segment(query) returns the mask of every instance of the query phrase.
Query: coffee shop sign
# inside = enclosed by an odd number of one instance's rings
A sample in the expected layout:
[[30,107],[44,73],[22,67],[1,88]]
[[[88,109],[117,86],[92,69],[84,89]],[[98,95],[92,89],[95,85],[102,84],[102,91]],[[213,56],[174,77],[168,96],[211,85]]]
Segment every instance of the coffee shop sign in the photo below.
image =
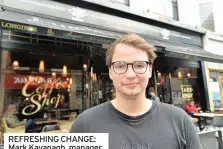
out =
[[[29,79],[25,84],[22,89],[22,95],[29,100],[29,104],[24,107],[22,111],[22,114],[27,116],[30,115],[36,114],[38,112],[44,107],[50,105],[54,105],[54,108],[57,108],[60,102],[65,98],[63,94],[59,94],[56,96],[52,96],[53,89],[60,89],[64,88],[64,85],[60,82],[57,81],[57,79],[52,79],[50,82],[42,81],[41,82],[37,81],[38,87],[31,91],[28,88],[32,85],[33,81],[32,79]],[[35,78],[37,77],[32,77]],[[44,82],[46,83],[43,83]]]
[[[29,81],[31,81],[32,84],[39,83],[37,84],[42,83],[48,83],[52,82],[52,77],[46,78],[39,76],[40,77],[36,76],[35,77],[29,76],[30,77],[22,76],[24,77],[19,76],[15,76],[14,78],[13,76],[14,82],[12,83],[17,84],[24,84],[28,82]],[[63,82],[64,81],[59,78],[55,81],[59,82]]]

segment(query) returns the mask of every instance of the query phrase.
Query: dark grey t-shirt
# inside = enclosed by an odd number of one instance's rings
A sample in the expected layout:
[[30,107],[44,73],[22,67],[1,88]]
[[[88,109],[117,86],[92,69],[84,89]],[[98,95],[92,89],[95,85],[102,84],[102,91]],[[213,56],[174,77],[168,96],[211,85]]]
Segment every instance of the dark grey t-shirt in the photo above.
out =
[[197,133],[197,131],[193,123],[188,115],[181,109],[170,105],[155,101],[151,101],[153,102],[151,109],[146,113],[142,115],[135,117],[129,116],[122,113],[116,109],[110,101],[87,110],[80,114],[74,122],[70,130],[70,133],[109,133],[109,149],[202,149]]

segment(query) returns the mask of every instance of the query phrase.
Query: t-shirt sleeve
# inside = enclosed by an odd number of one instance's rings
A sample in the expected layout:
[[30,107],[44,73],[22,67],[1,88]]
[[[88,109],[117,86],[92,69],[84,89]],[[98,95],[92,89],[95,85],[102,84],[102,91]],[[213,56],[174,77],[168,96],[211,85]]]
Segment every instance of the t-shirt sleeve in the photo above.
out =
[[202,148],[199,137],[197,131],[197,130],[194,124],[191,119],[188,115],[185,115],[184,118],[184,124],[186,144],[186,149],[202,149]]
[[69,133],[85,133],[84,124],[84,117],[82,114],[78,116],[74,121],[71,126],[71,127],[69,131]]

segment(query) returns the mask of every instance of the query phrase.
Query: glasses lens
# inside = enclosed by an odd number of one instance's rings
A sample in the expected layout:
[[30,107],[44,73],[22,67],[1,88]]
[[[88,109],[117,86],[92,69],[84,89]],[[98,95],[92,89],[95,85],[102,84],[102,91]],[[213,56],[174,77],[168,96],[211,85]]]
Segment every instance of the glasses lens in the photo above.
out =
[[133,68],[136,73],[145,73],[146,69],[147,71],[147,66],[148,66],[147,62],[139,61],[137,63],[136,61],[133,65]]
[[115,62],[113,65],[114,71],[119,74],[125,73],[127,69],[127,63],[123,62]]

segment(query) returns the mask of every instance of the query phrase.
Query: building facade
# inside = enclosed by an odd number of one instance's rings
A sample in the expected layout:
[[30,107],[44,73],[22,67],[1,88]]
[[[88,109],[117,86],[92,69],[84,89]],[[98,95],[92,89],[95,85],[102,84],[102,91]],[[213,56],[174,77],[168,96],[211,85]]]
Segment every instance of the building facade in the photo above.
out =
[[[189,34],[200,33],[202,44],[200,45],[203,49],[203,42],[205,38],[206,31],[201,24],[204,20],[200,19],[200,14],[206,15],[205,13],[200,11],[200,4],[198,1],[190,0],[154,0],[150,1],[142,0],[138,1],[130,0],[113,0],[115,1],[107,0],[83,0],[87,3],[94,4],[95,8],[94,11],[98,8],[106,8],[106,10],[97,10],[108,14],[114,11],[112,14],[119,16],[121,16],[120,11],[130,15],[127,16],[132,19],[136,17],[142,17],[137,21],[143,21],[144,18],[149,19],[147,22],[155,24],[166,29],[183,32],[190,30]],[[185,102],[181,102],[183,96],[187,96],[187,93],[183,93],[181,89],[186,81],[189,84],[195,84],[191,86],[201,86],[197,89],[196,87],[192,90],[199,94],[193,94],[196,104],[200,105],[208,109],[210,109],[208,90],[204,85],[207,83],[205,77],[205,67],[204,60],[212,61],[216,61],[213,59],[209,59],[212,51],[208,51],[208,53],[199,53],[204,57],[197,59],[199,54],[194,54],[194,59],[190,57],[189,60],[190,65],[184,63],[188,54],[185,49],[182,53],[183,56],[179,56],[179,55],[175,53],[170,56],[166,53],[163,59],[161,54],[160,54],[155,67],[157,73],[152,80],[154,79],[156,80],[151,82],[152,86],[155,86],[158,94],[162,100],[169,99],[175,104],[183,103]],[[215,53],[216,58],[220,58],[215,62],[220,62],[222,57]],[[189,42],[188,46],[189,52],[192,48],[190,46],[195,44]],[[179,61],[175,59],[176,57],[180,59],[181,64],[179,64]],[[185,67],[190,67],[191,70],[185,70]],[[182,72],[184,77],[180,80]],[[169,42],[176,42],[170,39]],[[169,65],[163,65],[162,62],[163,62]],[[71,1],[69,4],[74,5]],[[176,51],[180,48],[176,47]],[[195,78],[203,78],[199,80]],[[200,90],[200,88],[204,88],[204,90]],[[182,40],[177,42],[182,43]],[[192,77],[189,77],[192,73]],[[173,75],[176,78],[172,78]],[[202,97],[202,100],[198,99]],[[167,34],[168,31],[164,33]],[[162,76],[164,73],[164,78]]]
[[200,22],[202,27],[207,29],[213,32],[215,32],[219,34],[223,34],[223,27],[222,29],[223,23],[221,17],[221,16],[223,12],[222,8],[223,2],[223,1],[219,0],[197,0],[198,4],[199,4]]
[[[105,57],[106,48],[114,41],[126,33],[132,32],[136,33],[145,38],[148,42],[156,47],[158,58],[154,64],[153,76],[150,81],[148,87],[155,87],[158,95],[162,102],[170,102],[180,106],[184,105],[186,101],[194,100],[204,108],[207,108],[205,96],[202,92],[208,92],[202,83],[204,79],[202,61],[206,60],[214,62],[222,61],[223,57],[209,52],[203,49],[203,37],[205,34],[205,30],[181,24],[172,18],[168,19],[162,16],[150,18],[139,11],[137,15],[132,12],[119,11],[126,10],[129,4],[128,1],[114,1],[117,8],[124,8],[119,10],[83,1],[75,3],[71,1],[66,4],[54,1],[38,0],[20,0],[16,1],[10,0],[3,0],[1,4],[2,10],[0,14],[1,26],[1,48],[0,109],[1,115],[5,116],[8,111],[13,111],[20,121],[27,118],[50,118],[62,120],[69,120],[69,116],[74,112],[79,113],[89,108],[112,99],[115,95],[115,91],[111,82],[108,76],[108,69],[105,63]],[[13,126],[18,123],[12,122],[8,118],[8,123]]]
[[[206,35],[204,39],[204,49],[207,51],[217,55],[223,55],[222,53],[223,47],[223,35],[223,31],[221,15],[222,15],[223,11],[222,9],[223,1],[219,0],[198,0],[200,16],[201,25],[202,27],[207,29],[208,30]],[[222,65],[223,63],[215,63],[206,61],[205,64],[205,68],[207,85],[209,96],[209,102],[209,106],[212,111],[217,110],[222,107],[222,101],[223,97],[222,88],[222,69],[223,71]]]
[[[215,63],[206,61],[205,63],[206,73],[206,77],[207,85],[209,96],[209,104],[210,108],[212,111],[219,110],[219,108],[222,108],[223,102],[222,104],[223,98],[223,63]],[[215,32],[208,31],[204,40],[205,50],[218,55],[223,55],[222,51],[223,49],[223,36],[219,34],[213,33]]]

